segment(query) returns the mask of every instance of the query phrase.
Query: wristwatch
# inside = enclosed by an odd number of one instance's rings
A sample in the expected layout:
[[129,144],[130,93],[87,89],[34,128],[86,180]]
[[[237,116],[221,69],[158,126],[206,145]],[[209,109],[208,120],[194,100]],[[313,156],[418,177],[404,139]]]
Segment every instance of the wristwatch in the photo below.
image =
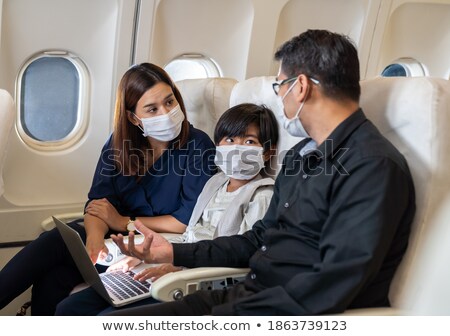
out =
[[127,231],[134,231],[132,232],[136,231],[136,228],[134,223],[136,219],[134,216],[130,216],[130,219],[129,219],[126,227]]

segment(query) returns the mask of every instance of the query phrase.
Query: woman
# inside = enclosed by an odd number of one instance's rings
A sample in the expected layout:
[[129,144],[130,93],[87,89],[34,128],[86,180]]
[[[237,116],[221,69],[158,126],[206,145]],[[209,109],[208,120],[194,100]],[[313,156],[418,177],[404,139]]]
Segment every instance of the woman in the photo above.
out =
[[[164,70],[153,64],[144,63],[130,68],[122,78],[117,91],[114,126],[113,133],[104,146],[96,169],[85,209],[84,226],[80,225],[81,220],[70,223],[86,243],[86,248],[93,262],[108,255],[103,238],[111,233],[126,232],[133,229],[133,221],[137,218],[147,226],[158,232],[183,233],[188,223],[197,198],[206,182],[213,173],[214,145],[205,133],[194,128],[188,123],[182,97],[170,78]],[[53,315],[57,303],[66,297],[74,286],[83,281],[58,231],[54,229],[43,234],[17,254],[0,272],[0,308],[4,307],[13,299],[32,285],[32,315]]]

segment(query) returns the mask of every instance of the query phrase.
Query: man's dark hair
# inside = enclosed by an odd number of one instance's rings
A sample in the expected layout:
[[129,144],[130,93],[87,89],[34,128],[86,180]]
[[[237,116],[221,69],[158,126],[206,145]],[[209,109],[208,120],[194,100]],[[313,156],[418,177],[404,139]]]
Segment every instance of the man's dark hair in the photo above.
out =
[[263,105],[258,105],[247,103],[243,103],[230,108],[220,117],[215,128],[214,135],[214,141],[216,145],[225,137],[242,137],[246,135],[247,130],[250,125],[254,125],[259,129],[258,140],[263,146],[264,152],[272,148],[277,146],[279,136],[278,129],[278,123],[272,111],[267,107]]
[[320,86],[324,95],[337,100],[346,100],[350,98],[355,101],[359,101],[360,93],[360,73],[358,56],[356,48],[350,38],[346,36],[324,30],[308,30],[286,42],[279,48],[275,54],[275,59],[281,62],[281,68],[284,74],[291,78],[302,74],[320,81]]

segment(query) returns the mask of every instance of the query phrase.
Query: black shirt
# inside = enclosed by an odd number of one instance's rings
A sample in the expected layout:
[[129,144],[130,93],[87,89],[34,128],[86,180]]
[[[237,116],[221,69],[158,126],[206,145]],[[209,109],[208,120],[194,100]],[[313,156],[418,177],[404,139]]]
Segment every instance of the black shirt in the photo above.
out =
[[338,313],[350,308],[388,306],[389,285],[406,249],[411,225],[415,210],[415,198],[413,182],[405,159],[365,116],[362,110],[358,110],[340,124],[318,148],[302,157],[299,153],[309,140],[304,140],[292,148],[285,157],[282,168],[276,180],[272,201],[264,218],[256,223],[251,230],[241,236],[223,237],[194,244],[174,244],[174,264],[188,267],[211,266],[250,267],[251,271],[244,282],[246,289],[254,294],[214,308],[212,314],[263,315],[308,315]]

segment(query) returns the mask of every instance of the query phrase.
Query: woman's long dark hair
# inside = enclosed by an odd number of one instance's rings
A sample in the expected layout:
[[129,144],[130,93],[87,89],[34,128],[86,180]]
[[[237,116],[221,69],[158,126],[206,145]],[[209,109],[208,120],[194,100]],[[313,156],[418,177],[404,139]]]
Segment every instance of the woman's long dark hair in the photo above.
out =
[[127,112],[134,113],[137,103],[142,96],[146,92],[158,83],[163,82],[170,86],[176,99],[179,104],[181,109],[185,116],[180,133],[177,138],[172,141],[174,148],[179,148],[185,145],[188,139],[189,133],[189,125],[183,100],[179,91],[167,73],[161,68],[153,64],[147,63],[143,63],[131,67],[124,75],[121,80],[118,87],[116,99],[114,120],[113,149],[120,159],[116,164],[120,164],[120,167],[115,167],[123,174],[129,176],[137,175],[142,176],[148,170],[148,151],[152,149],[147,138],[142,135],[142,131],[128,120]]

